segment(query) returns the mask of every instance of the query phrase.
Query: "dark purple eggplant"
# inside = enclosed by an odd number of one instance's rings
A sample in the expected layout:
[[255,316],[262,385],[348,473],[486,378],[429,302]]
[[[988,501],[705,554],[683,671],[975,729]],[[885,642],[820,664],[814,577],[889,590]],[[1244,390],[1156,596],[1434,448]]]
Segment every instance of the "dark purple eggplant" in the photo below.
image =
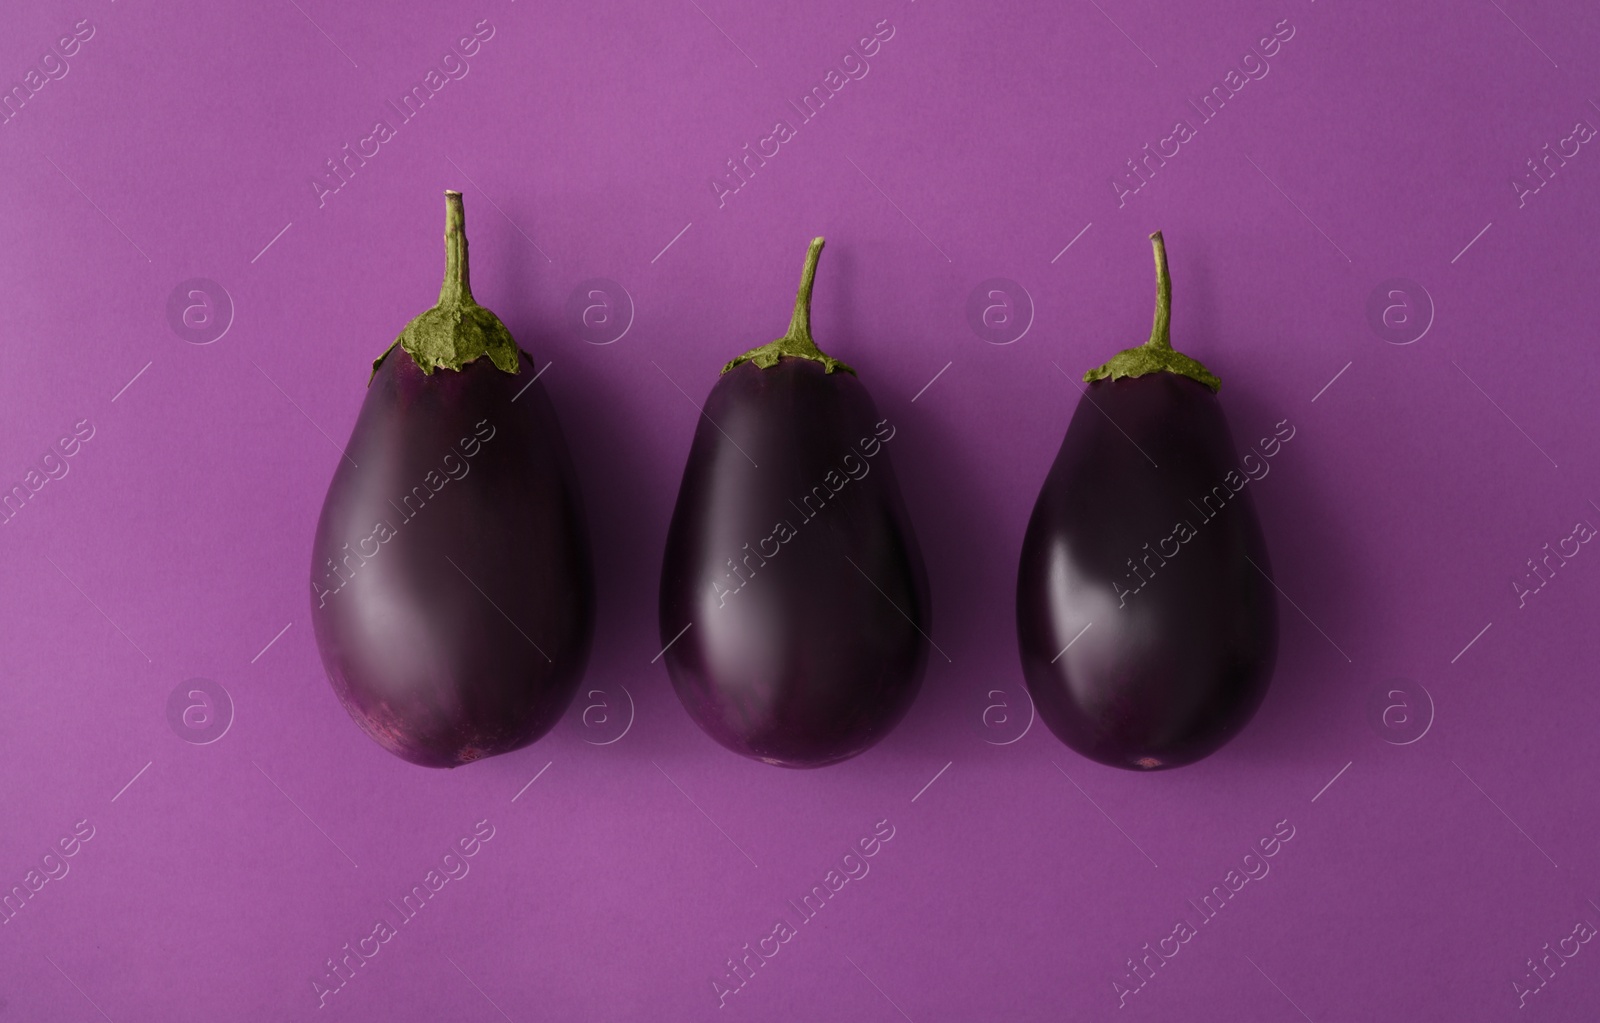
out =
[[742,755],[785,767],[819,767],[858,755],[883,738],[906,713],[919,690],[927,659],[930,601],[922,558],[894,476],[887,446],[895,433],[851,368],[819,351],[809,328],[811,297],[822,237],[810,244],[789,332],[728,362],[706,401],[694,438],[668,534],[660,589],[659,623],[666,664],[675,690],[690,715],[714,740]]
[[322,507],[311,558],[312,617],[323,664],[336,694],[355,721],[386,750],[421,766],[450,767],[524,747],[546,733],[566,711],[585,670],[593,634],[594,596],[589,542],[573,467],[554,409],[534,373],[534,359],[520,349],[503,323],[471,297],[461,194],[446,192],[446,271],[438,305],[415,318],[376,362],[363,405]]
[[1152,234],[1159,286],[1151,340],[1084,374],[1087,384],[1028,523],[1020,561],[1017,596],[1018,636],[1024,675],[1040,717],[1062,742],[1092,760],[1136,771],[1189,765],[1213,753],[1244,728],[1263,700],[1277,659],[1277,610],[1264,538],[1216,390],[1221,382],[1198,362],[1173,350],[1170,341],[1170,280],[1162,235]]

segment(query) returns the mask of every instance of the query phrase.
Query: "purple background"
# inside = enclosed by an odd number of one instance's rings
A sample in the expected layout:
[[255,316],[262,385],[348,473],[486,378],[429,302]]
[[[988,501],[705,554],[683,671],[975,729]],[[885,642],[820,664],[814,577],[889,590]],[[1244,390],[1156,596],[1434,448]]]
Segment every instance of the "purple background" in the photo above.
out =
[[[467,5],[88,3],[8,9],[0,36],[0,83],[16,82],[83,17],[95,34],[1,129],[0,483],[16,484],[79,419],[95,434],[1,531],[0,886],[16,885],[79,820],[95,834],[0,931],[0,1021],[290,1019],[1354,1020],[1576,1019],[1600,994],[1600,944],[1584,944],[1517,1013],[1531,958],[1600,913],[1594,663],[1600,556],[1586,547],[1521,607],[1510,583],[1581,519],[1599,525],[1594,260],[1600,145],[1588,143],[1520,206],[1511,180],[1581,120],[1600,125],[1600,8],[1575,2],[1161,4],[1146,0],[1016,4],[1003,13],[943,3]],[[443,187],[466,191],[476,293],[539,360],[577,460],[597,550],[597,645],[585,689],[561,726],[534,747],[448,773],[418,769],[385,754],[349,721],[325,682],[307,618],[307,559],[315,519],[373,359],[438,292]],[[700,401],[726,358],[783,331],[807,239],[828,236],[816,293],[817,338],[856,368],[899,431],[892,454],[929,563],[937,645],[922,695],[898,731],[863,757],[816,773],[780,771],[724,753],[683,714],[658,663],[655,600],[661,547]],[[1288,418],[1298,431],[1253,489],[1282,591],[1282,652],[1272,693],[1242,736],[1200,765],[1142,777],[1085,762],[1029,719],[1015,648],[1012,589],[1024,522],[1076,402],[1078,373],[1147,335],[1152,291],[1147,232],[1160,227],[1173,253],[1175,343],[1215,369],[1241,446]],[[712,981],[884,819],[895,837],[720,1010]],[[495,837],[320,1010],[311,984],[482,819]],[[1295,837],[1119,1011],[1130,967],[1283,820]],[[168,295],[190,277],[223,285],[237,309],[222,340],[196,346],[169,326]],[[1035,320],[1015,344],[992,345],[968,327],[968,294],[996,276],[1027,290]],[[1393,345],[1369,324],[1368,297],[1391,277],[1425,288],[1437,312],[1421,341]],[[637,317],[616,344],[588,343],[568,299],[590,277],[626,287]],[[409,124],[386,108],[483,19],[495,34]],[[231,694],[230,728],[210,745],[168,718],[168,696],[198,676]],[[1295,34],[1208,124],[1188,105],[1285,18]],[[788,107],[884,18],[895,34],[809,123]],[[310,180],[382,116],[397,134],[320,207]],[[720,208],[709,181],[782,117],[798,132]],[[1111,179],[1182,116],[1197,134],[1120,207]],[[1417,704],[1373,723],[1397,677]]]

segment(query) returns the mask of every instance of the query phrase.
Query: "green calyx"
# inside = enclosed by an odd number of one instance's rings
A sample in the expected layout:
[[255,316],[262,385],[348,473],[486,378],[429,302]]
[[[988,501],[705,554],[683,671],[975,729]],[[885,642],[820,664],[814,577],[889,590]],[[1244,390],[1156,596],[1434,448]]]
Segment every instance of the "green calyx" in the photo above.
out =
[[790,325],[786,334],[775,340],[746,352],[727,363],[722,370],[724,374],[744,361],[752,362],[761,369],[773,368],[784,357],[807,359],[820,363],[827,374],[841,369],[855,375],[854,369],[840,361],[825,354],[817,347],[811,332],[811,301],[817,266],[825,239],[818,236],[810,243]]
[[398,345],[405,350],[426,375],[441,367],[457,371],[478,358],[486,355],[497,368],[512,375],[520,371],[519,349],[508,329],[493,312],[478,304],[471,295],[462,193],[446,190],[446,266],[438,304],[411,320],[393,344],[373,363],[373,374]]
[[1214,391],[1220,388],[1220,380],[1201,363],[1173,349],[1170,338],[1171,282],[1162,232],[1157,231],[1150,236],[1154,250],[1158,287],[1153,327],[1149,340],[1140,346],[1123,350],[1103,365],[1086,373],[1083,378],[1087,382],[1105,379],[1134,378],[1157,372],[1167,372],[1190,378]]

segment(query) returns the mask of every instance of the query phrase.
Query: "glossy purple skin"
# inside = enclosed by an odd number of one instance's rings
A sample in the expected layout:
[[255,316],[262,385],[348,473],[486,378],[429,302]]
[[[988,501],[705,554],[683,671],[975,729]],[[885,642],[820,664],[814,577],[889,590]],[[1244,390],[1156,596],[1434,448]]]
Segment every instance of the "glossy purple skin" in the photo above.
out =
[[[1251,482],[1234,491],[1228,480],[1246,480],[1220,404],[1208,387],[1162,371],[1138,378],[1092,382],[1076,410],[1028,525],[1021,556],[1017,598],[1019,644],[1025,678],[1041,719],[1067,746],[1100,763],[1136,770],[1182,766],[1212,754],[1242,729],[1263,700],[1275,665],[1278,639],[1276,602],[1265,545],[1251,497]],[[1195,532],[1185,543],[1175,525],[1187,521]],[[1202,503],[1219,485],[1230,497]]]
[[336,694],[357,723],[385,749],[419,766],[450,767],[524,747],[546,733],[566,711],[586,667],[592,637],[594,597],[589,543],[572,464],[553,408],[539,382],[527,386],[535,368],[524,352],[518,375],[504,373],[484,358],[425,376],[404,350],[395,348],[374,376],[323,506],[312,555],[312,614],[319,651]]
[[[667,668],[679,698],[695,721],[718,742],[737,753],[782,767],[818,767],[856,756],[882,739],[904,716],[920,688],[927,658],[930,605],[924,565],[890,463],[894,425],[880,419],[866,388],[846,370],[828,374],[814,361],[786,357],[769,370],[744,362],[721,376],[706,402],[689,456],[666,544],[660,595],[660,629]],[[788,522],[792,536],[774,529]]]

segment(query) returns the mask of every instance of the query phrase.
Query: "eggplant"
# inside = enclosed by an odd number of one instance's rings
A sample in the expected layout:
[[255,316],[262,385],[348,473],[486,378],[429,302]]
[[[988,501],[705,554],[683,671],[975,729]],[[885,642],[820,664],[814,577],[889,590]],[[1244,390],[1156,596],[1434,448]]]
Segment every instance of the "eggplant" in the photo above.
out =
[[535,365],[495,314],[475,302],[470,289],[462,196],[446,193],[446,268],[438,305],[413,319],[374,365],[364,402],[323,504],[313,544],[311,609],[318,648],[333,690],[353,719],[384,749],[416,765],[450,767],[525,747],[546,733],[565,712],[584,674],[592,639],[595,601],[589,541],[574,470],[556,414],[534,371]]
[[1205,366],[1170,347],[1171,283],[1162,235],[1152,234],[1158,282],[1154,326],[1149,341],[1086,373],[1083,393],[1029,520],[1022,549],[1017,584],[1018,641],[1024,675],[1040,717],[1062,742],[1093,761],[1133,770],[1171,769],[1213,754],[1247,724],[1265,697],[1277,656],[1278,620],[1265,541],[1217,392],[1221,382]]
[[820,767],[856,756],[882,739],[904,716],[919,690],[928,657],[931,602],[922,557],[894,475],[887,446],[896,433],[850,367],[820,351],[811,333],[811,298],[823,237],[809,246],[789,332],[726,363],[702,409],[669,528],[662,568],[659,621],[663,655],[674,689],[690,716],[717,742],[739,754],[786,768]]

